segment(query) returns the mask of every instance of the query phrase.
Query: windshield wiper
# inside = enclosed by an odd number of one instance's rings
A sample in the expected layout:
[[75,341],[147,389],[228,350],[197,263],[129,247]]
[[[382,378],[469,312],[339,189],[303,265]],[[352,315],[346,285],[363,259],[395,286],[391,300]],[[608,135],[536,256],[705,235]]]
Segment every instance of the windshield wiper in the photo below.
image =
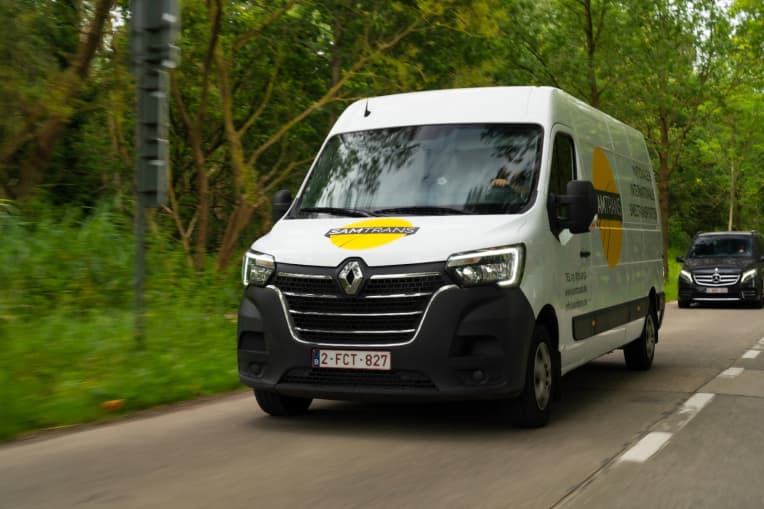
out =
[[468,214],[467,212],[455,208],[431,206],[410,206],[406,207],[400,207],[379,209],[372,211],[377,215],[458,215]]
[[331,207],[303,207],[298,210],[298,213],[306,212],[309,213],[325,213],[338,216],[361,217],[372,217],[377,215],[377,214],[367,211],[349,208]]

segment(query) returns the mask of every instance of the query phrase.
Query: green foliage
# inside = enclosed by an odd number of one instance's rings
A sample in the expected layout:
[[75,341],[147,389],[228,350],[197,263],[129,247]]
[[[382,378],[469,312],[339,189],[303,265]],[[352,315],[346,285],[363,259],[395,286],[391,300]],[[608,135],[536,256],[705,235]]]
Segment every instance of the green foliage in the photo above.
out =
[[671,248],[668,254],[668,276],[664,287],[664,291],[666,295],[666,301],[669,302],[677,300],[678,294],[678,278],[682,265],[676,261],[676,256],[684,256],[686,253],[686,249],[679,249]]
[[147,307],[145,348],[138,348],[133,338],[132,238],[127,220],[103,205],[85,214],[75,210],[57,211],[46,206],[28,207],[23,215],[6,202],[0,202],[0,279],[5,283],[0,302],[0,440],[31,429],[70,424],[107,417],[115,411],[103,406],[106,401],[122,401],[119,413],[239,387],[235,355],[235,313],[240,295],[240,283],[235,269],[220,275],[210,271],[200,275],[187,267],[183,254],[167,239],[153,238],[149,251],[146,303]]

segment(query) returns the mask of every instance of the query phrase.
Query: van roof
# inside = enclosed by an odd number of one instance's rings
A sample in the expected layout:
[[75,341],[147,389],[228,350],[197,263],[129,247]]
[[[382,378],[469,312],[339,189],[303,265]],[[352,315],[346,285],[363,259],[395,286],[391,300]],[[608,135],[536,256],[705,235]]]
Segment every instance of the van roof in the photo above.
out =
[[579,136],[596,140],[596,144],[607,148],[631,146],[625,155],[638,155],[639,159],[648,157],[641,134],[634,129],[557,88],[547,87],[518,86],[514,87],[492,87],[434,90],[373,97],[359,100],[348,106],[333,126],[330,135],[347,132],[416,125],[488,123],[517,123],[538,124],[547,128],[557,121],[577,130]]
[[532,87],[491,87],[425,91],[373,97],[356,101],[345,110],[332,129],[332,133],[412,125],[460,123],[497,123],[506,122],[511,118],[513,122],[526,123],[543,123],[549,113],[549,98],[553,89]]

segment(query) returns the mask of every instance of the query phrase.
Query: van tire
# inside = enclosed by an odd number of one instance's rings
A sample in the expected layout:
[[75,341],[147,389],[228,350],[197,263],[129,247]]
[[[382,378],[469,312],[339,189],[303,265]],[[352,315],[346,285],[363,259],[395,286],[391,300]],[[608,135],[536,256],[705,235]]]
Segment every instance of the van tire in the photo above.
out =
[[283,417],[299,415],[306,413],[312,401],[312,398],[304,398],[288,396],[269,391],[255,389],[254,394],[258,404],[263,411],[273,416],[279,417]]
[[512,402],[511,409],[512,424],[519,427],[536,428],[546,425],[549,419],[550,409],[556,389],[555,385],[558,379],[554,372],[555,366],[549,333],[544,325],[536,323],[528,356],[526,373],[525,386],[521,394]]
[[679,308],[688,308],[690,305],[690,301],[688,300],[679,299],[677,302]]
[[655,314],[652,309],[647,314],[641,335],[636,339],[624,347],[624,357],[627,368],[631,370],[638,370],[642,371],[651,369],[654,357],[655,347],[658,340],[658,330],[656,324]]

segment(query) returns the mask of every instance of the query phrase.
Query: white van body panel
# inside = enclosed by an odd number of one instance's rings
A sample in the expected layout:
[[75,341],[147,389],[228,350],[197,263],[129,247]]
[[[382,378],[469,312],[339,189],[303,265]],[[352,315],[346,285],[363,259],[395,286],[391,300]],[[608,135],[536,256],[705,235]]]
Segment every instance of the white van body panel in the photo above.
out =
[[[418,92],[365,99],[357,101],[349,106],[339,118],[329,133],[329,137],[338,133],[413,125],[454,124],[465,123],[534,123],[547,125],[552,113],[549,98],[554,89],[539,87],[496,87]],[[367,110],[370,114],[365,116]]]
[[[393,219],[415,231],[381,245],[352,250],[335,242],[330,234],[337,229],[353,228],[356,223],[373,224],[374,217],[327,217],[280,220],[269,233],[252,244],[252,250],[272,255],[278,263],[316,267],[337,267],[350,258],[360,258],[370,267],[379,267],[442,262],[457,253],[515,245],[524,245],[525,263],[520,288],[537,318],[551,310],[555,319],[562,374],[634,340],[642,331],[648,296],[654,306],[663,294],[663,257],[657,195],[648,151],[641,133],[557,89],[546,87],[496,87],[420,92],[364,99],[351,104],[336,121],[327,138],[343,133],[407,126],[450,124],[531,124],[543,127],[543,148],[533,204],[521,213],[498,215],[399,215]],[[576,179],[592,182],[598,194],[599,213],[588,232],[574,235],[564,229],[558,236],[552,231],[547,207],[554,143],[557,133],[570,136],[575,144]],[[643,317],[636,320],[622,318],[630,313]],[[298,194],[302,193],[310,177],[310,171]]]
[[[291,264],[336,267],[344,260],[353,256],[360,256],[369,266],[401,265],[444,261],[452,254],[494,246],[502,246],[523,242],[528,217],[516,215],[485,215],[476,223],[473,216],[395,216],[409,222],[418,229],[416,233],[372,249],[354,250],[341,248],[328,241],[326,235],[332,228],[342,228],[371,218],[339,218],[293,221],[282,221],[276,224],[272,230],[253,245],[253,249],[274,255],[278,261]],[[320,243],[321,249],[306,249],[306,239],[314,239]]]

